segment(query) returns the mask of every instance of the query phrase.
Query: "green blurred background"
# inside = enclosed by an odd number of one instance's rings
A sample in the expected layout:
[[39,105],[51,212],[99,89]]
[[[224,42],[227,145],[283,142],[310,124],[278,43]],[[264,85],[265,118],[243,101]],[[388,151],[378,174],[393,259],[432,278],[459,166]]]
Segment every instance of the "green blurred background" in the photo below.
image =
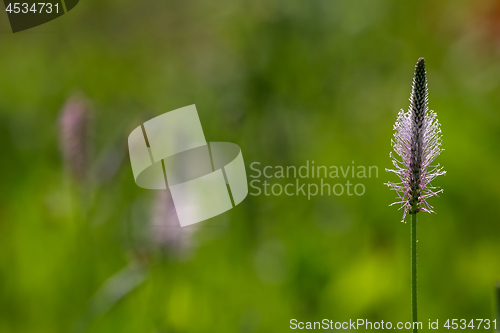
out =
[[[5,11],[0,16],[0,332],[288,332],[290,318],[306,321],[363,319],[394,322],[410,320],[410,225],[400,223],[402,212],[390,206],[395,194],[382,183],[397,179],[383,170],[392,165],[389,157],[392,128],[399,108],[407,109],[414,64],[419,57],[426,57],[431,108],[436,111],[442,124],[444,152],[436,159],[449,173],[433,182],[444,189],[444,194],[430,200],[437,214],[419,214],[419,311],[425,328],[428,320],[491,318],[495,316],[494,284],[500,277],[500,226],[497,209],[500,201],[500,1],[467,1],[327,0],[108,1],[82,0],[76,8],[53,22],[12,35]],[[128,158],[127,135],[140,123],[162,113],[192,104],[197,106],[207,140],[236,142],[242,149],[247,169],[255,160],[265,165],[303,165],[309,160],[321,165],[378,165],[380,177],[363,180],[367,190],[364,196],[319,196],[309,201],[305,197],[250,196],[233,210],[188,229],[160,225],[169,214],[161,194],[135,186]]]

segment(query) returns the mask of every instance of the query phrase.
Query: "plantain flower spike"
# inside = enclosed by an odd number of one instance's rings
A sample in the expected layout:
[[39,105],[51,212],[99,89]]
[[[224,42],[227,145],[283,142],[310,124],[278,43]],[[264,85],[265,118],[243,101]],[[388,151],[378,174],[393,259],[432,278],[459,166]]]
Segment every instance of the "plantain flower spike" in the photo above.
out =
[[427,203],[427,199],[437,195],[444,190],[430,184],[437,177],[446,173],[439,164],[431,166],[432,161],[442,152],[442,138],[440,126],[435,112],[428,109],[428,96],[425,63],[424,58],[419,58],[416,64],[410,100],[410,107],[408,111],[400,110],[394,128],[394,137],[391,141],[394,152],[390,154],[395,169],[385,169],[394,173],[401,179],[398,183],[389,182],[385,184],[397,192],[398,200],[390,205],[400,204],[404,211],[402,221],[403,223],[407,214],[415,214],[421,211],[433,213],[433,207]]

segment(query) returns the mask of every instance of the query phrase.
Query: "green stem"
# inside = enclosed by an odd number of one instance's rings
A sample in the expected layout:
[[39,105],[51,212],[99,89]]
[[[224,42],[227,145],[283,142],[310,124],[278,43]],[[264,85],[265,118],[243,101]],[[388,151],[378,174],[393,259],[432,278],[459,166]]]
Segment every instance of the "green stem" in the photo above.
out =
[[[497,281],[496,286],[496,307],[497,313],[496,312],[497,325],[499,321],[500,323],[500,281]],[[498,329],[495,329],[495,332],[500,332],[500,328],[496,328]]]
[[416,213],[410,215],[413,217],[411,219],[411,267],[412,265],[411,272],[411,277],[412,281],[411,285],[412,289],[411,303],[412,307],[412,321],[414,324],[413,333],[417,333],[418,331],[416,324],[417,320],[417,222]]

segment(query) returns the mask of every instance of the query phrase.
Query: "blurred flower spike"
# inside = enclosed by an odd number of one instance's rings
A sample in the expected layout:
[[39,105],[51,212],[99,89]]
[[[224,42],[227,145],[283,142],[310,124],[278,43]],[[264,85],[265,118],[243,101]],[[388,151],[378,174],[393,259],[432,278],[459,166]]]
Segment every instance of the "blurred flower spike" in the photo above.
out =
[[61,111],[59,122],[59,136],[62,153],[66,170],[75,181],[83,181],[87,176],[87,170],[89,161],[90,139],[89,133],[90,127],[91,114],[88,100],[81,94],[75,94],[68,99]]

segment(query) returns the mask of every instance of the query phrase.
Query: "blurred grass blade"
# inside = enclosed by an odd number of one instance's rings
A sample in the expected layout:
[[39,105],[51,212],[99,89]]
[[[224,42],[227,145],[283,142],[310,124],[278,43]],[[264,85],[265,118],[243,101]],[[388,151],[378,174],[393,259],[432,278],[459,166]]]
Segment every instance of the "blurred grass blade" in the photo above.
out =
[[142,266],[134,262],[133,262],[105,281],[99,290],[93,296],[85,313],[77,324],[74,331],[77,332],[84,332],[93,319],[99,316],[103,316],[116,305],[116,303],[126,296],[146,280],[148,275],[146,269]]
[[500,281],[497,281],[496,284],[495,292],[496,300],[496,311],[497,327],[495,330],[495,332],[500,333],[500,329],[499,325],[500,321]]

